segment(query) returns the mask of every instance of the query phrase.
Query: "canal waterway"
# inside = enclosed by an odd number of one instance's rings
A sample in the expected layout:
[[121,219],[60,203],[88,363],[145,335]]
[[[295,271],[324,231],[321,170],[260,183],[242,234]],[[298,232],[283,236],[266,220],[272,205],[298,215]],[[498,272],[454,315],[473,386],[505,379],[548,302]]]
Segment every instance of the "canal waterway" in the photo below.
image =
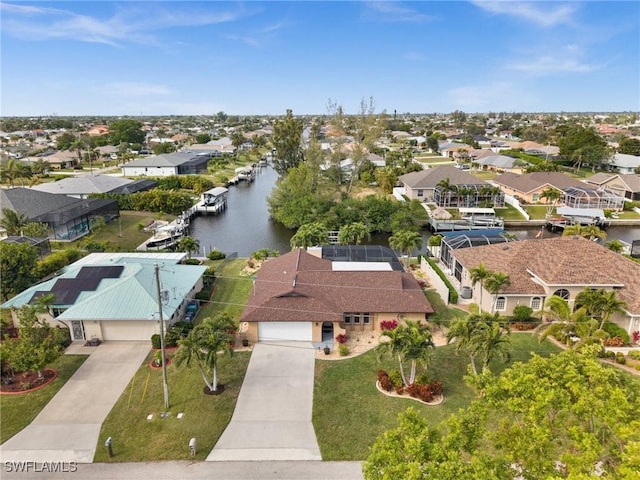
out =
[[[269,216],[267,198],[276,184],[278,174],[270,166],[260,168],[253,183],[242,182],[237,185],[229,187],[228,200],[228,209],[217,215],[196,217],[191,224],[190,234],[199,240],[202,255],[213,249],[218,249],[228,254],[236,253],[240,257],[249,257],[252,252],[264,248],[271,248],[283,253],[290,250],[290,238],[295,232],[272,220]],[[640,227],[610,227],[607,231],[607,241],[617,239],[630,243],[635,239],[640,239]],[[540,227],[526,228],[517,227],[505,229],[522,239],[536,238],[540,231]],[[388,235],[374,235],[368,243],[387,245]],[[422,234],[425,241],[432,234],[426,229]],[[544,238],[560,235],[551,233],[544,230]]]

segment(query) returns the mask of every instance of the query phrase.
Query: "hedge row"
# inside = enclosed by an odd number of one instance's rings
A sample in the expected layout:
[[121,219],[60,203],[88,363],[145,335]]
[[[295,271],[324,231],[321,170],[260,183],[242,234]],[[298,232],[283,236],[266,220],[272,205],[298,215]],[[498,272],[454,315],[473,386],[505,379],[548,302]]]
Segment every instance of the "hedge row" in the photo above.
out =
[[458,303],[458,293],[445,275],[436,263],[435,261],[428,257],[424,257],[425,259],[433,269],[444,282],[449,290],[449,303],[454,304]]

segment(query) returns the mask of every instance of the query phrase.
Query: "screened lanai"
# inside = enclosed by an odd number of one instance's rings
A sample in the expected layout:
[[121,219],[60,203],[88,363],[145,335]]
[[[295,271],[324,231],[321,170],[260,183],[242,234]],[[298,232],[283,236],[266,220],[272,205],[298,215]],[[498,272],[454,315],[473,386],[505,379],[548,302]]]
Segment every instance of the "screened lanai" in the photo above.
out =
[[509,234],[505,231],[501,229],[487,229],[485,230],[457,231],[451,232],[447,232],[440,234],[443,236],[440,251],[440,259],[446,267],[453,271],[452,264],[452,251],[458,249],[516,241],[520,240],[518,238]]
[[598,189],[586,187],[571,187],[564,190],[563,202],[566,206],[576,208],[594,208],[605,209],[622,210],[625,199],[614,193],[604,189]]
[[504,193],[497,187],[493,187],[486,184],[461,184],[447,188],[441,185],[437,185],[434,190],[433,199],[437,206],[448,208],[469,207],[504,207]]

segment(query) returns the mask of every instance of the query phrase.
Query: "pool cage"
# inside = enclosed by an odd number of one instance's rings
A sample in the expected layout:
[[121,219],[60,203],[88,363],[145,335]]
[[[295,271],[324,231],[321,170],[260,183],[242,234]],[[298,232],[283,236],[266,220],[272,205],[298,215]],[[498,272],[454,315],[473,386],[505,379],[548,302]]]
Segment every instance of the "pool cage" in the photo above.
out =
[[606,209],[621,210],[624,205],[625,198],[607,190],[584,187],[571,187],[564,190],[563,202],[566,206],[576,208],[591,208]]
[[82,199],[69,205],[63,207],[49,212],[33,219],[33,221],[45,223],[54,231],[53,240],[73,240],[89,233],[97,217],[102,217],[108,223],[119,216],[119,208],[117,200],[97,198],[95,199]]
[[452,232],[443,235],[440,251],[440,259],[443,264],[454,273],[454,276],[460,280],[461,271],[461,267],[457,262],[454,269],[453,250],[488,245],[518,241],[518,238],[510,235],[503,230],[495,229],[490,229],[486,230],[481,230],[466,232]]
[[354,262],[382,262],[389,263],[394,271],[405,271],[395,252],[389,247],[378,245],[324,245],[322,248],[322,258],[328,259],[333,261]]
[[483,207],[504,207],[505,203],[505,198],[504,194],[498,187],[494,187],[486,184],[462,184],[447,188],[440,185],[436,186],[434,190],[433,199],[437,206],[448,208],[457,208],[462,207],[466,208]]

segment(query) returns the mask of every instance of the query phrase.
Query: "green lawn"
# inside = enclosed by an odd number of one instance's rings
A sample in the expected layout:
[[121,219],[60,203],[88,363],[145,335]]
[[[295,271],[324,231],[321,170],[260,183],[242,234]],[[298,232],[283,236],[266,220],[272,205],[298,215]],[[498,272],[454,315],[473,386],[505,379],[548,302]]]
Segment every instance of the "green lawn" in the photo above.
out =
[[524,216],[515,208],[509,204],[505,204],[506,207],[494,208],[497,217],[503,217],[505,221],[513,221],[522,220],[522,221],[526,220]]
[[58,377],[50,384],[38,390],[28,393],[17,395],[0,395],[0,416],[2,428],[0,430],[0,443],[3,443],[31,423],[44,407],[89,356],[83,355],[62,355],[49,367],[58,370]]
[[[547,206],[543,205],[528,205],[523,207],[529,215],[531,220],[543,220],[546,218],[547,210]],[[555,212],[555,208],[552,211],[553,214]]]
[[[445,401],[439,406],[430,406],[411,400],[388,397],[378,392],[375,385],[377,369],[397,369],[397,363],[388,359],[378,362],[375,350],[347,360],[336,361],[316,360],[313,414],[313,423],[324,461],[362,461],[368,456],[370,448],[378,436],[397,425],[397,414],[411,406],[417,408],[431,425],[435,426],[460,408],[466,407],[474,398],[474,392],[462,380],[467,371],[468,360],[464,357],[456,355],[453,346],[437,347],[429,372],[433,379],[443,380],[445,391]],[[532,351],[545,355],[560,350],[548,341],[541,343],[531,334],[515,333],[511,336],[513,347],[513,361],[527,361]],[[507,365],[497,362],[491,365],[494,372],[502,371]]]
[[474,171],[468,172],[480,179],[483,180],[488,181],[486,180],[491,180],[498,176],[498,172],[492,171],[487,171]]
[[[167,367],[170,405],[169,416],[161,419],[160,414],[164,412],[161,370],[152,370],[148,365],[153,355],[152,351],[109,414],[102,426],[94,462],[133,462],[171,460],[204,460],[218,440],[231,418],[250,357],[250,352],[238,352],[231,357],[224,355],[219,358],[220,381],[224,384],[224,392],[220,395],[207,395],[203,393],[204,383],[197,368],[183,366],[179,368],[171,364]],[[188,447],[189,439],[196,437],[198,453],[195,457],[191,456]],[[109,459],[104,443],[110,435],[113,440],[113,457]],[[183,417],[178,420],[177,413],[183,413]],[[154,419],[146,420],[151,413]]]
[[454,307],[453,305],[451,308],[446,305],[438,293],[434,290],[427,290],[425,293],[428,300],[436,312],[436,317],[435,324],[447,326],[451,322],[469,315],[466,311]]
[[197,320],[207,317],[212,317],[221,312],[226,311],[230,313],[235,319],[239,319],[252,287],[252,276],[243,276],[239,274],[246,265],[246,258],[233,259],[211,262],[215,269],[216,278],[214,282],[214,294],[211,302],[207,304],[203,304],[203,308],[200,311]]

